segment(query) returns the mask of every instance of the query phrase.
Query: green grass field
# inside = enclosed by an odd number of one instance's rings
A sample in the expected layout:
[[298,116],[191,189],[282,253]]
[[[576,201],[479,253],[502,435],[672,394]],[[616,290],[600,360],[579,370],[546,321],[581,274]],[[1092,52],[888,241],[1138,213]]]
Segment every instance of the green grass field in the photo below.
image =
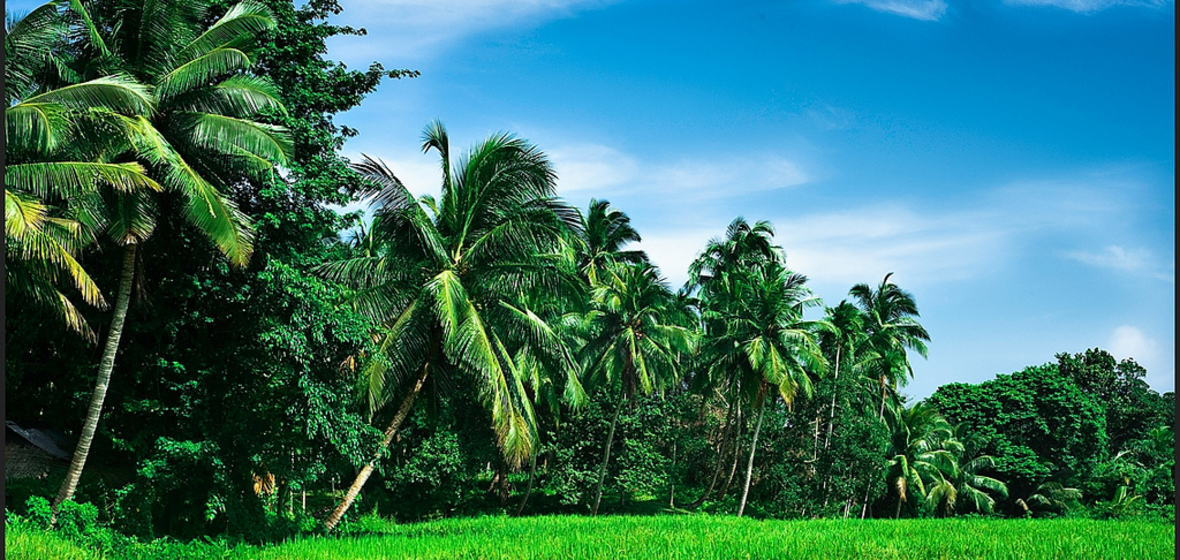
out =
[[[404,525],[370,522],[360,525],[365,529],[336,537],[309,538],[261,548],[240,548],[226,557],[254,560],[304,559],[335,560],[400,558],[425,559],[600,559],[627,558],[643,559],[840,558],[905,559],[960,558],[1007,559],[1060,559],[1093,558],[1145,559],[1174,557],[1174,525],[1155,522],[1072,520],[998,520],[976,519],[768,521],[701,516],[611,517],[593,519],[584,517],[485,518],[463,519]],[[9,558],[92,558],[71,547],[55,547],[40,539],[8,538]],[[59,549],[70,555],[41,555]]]

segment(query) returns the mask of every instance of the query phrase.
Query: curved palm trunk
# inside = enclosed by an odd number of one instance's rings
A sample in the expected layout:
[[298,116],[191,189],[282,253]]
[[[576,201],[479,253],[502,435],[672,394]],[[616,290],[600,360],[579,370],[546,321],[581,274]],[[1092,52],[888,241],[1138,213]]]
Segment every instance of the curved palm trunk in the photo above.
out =
[[745,481],[744,487],[737,516],[739,518],[743,515],[746,504],[751,483],[752,473],[752,469],[761,425],[763,421],[766,404],[764,403],[759,412],[748,458]]
[[428,375],[428,369],[423,367],[422,372],[416,380],[415,385],[403,401],[390,424],[385,431],[379,446],[372,459],[362,468],[338,505],[325,521],[323,525],[326,532],[331,532],[339,523],[343,516],[352,505],[364,485],[370,477],[377,462],[394,437],[407,416]]
[[600,468],[599,478],[596,487],[594,504],[592,508],[591,515],[596,516],[598,512],[602,496],[604,481],[605,479],[618,418],[622,410],[625,398],[625,392],[624,397],[620,399],[609,429],[604,455],[604,458]]
[[531,459],[529,475],[528,480],[523,498],[515,513],[515,516],[520,516],[523,512],[530,496],[534,481],[537,462],[536,454],[534,454]]
[[114,314],[101,360],[87,415],[66,476],[52,504],[55,513],[61,503],[72,498],[79,480],[93,440],[109,384],[129,305],[130,295],[134,273],[137,244],[129,244],[124,249],[124,260]]

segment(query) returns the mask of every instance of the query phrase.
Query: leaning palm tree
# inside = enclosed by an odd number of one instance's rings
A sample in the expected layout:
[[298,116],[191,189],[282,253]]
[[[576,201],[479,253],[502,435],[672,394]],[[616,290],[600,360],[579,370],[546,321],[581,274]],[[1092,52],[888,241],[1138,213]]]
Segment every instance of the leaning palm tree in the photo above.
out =
[[[79,42],[70,48],[78,53],[76,73],[82,78],[111,74],[126,75],[153,88],[155,103],[151,110],[118,119],[128,143],[117,155],[144,166],[152,179],[183,200],[181,218],[207,237],[236,266],[245,266],[251,254],[253,235],[247,219],[222,192],[242,180],[269,181],[275,164],[284,162],[293,148],[285,129],[255,121],[262,110],[282,110],[276,91],[267,80],[246,76],[259,32],[275,27],[267,8],[249,1],[237,4],[209,26],[202,25],[214,3],[210,1],[184,2],[115,2],[90,15],[79,1],[70,3],[76,14]],[[101,358],[94,392],[70,467],[54,502],[55,506],[72,497],[83,468],[105,398],[125,322],[140,245],[148,241],[158,220],[158,198],[143,191],[125,192],[114,190],[104,193],[108,233],[114,243],[122,247],[122,267],[114,313]]]
[[603,451],[591,514],[597,516],[618,419],[623,408],[637,396],[655,393],[669,386],[680,377],[680,359],[693,351],[695,332],[683,324],[677,324],[676,319],[682,317],[676,308],[678,301],[652,263],[642,262],[627,264],[614,262],[605,269],[593,291],[592,309],[583,319],[585,331],[590,333],[581,352],[581,358],[587,384],[593,387],[604,388],[614,397],[614,411]]
[[927,352],[925,342],[929,341],[929,334],[917,321],[919,314],[915,300],[912,295],[889,281],[893,273],[888,273],[875,290],[866,284],[857,284],[849,292],[865,315],[865,325],[868,336],[866,351],[871,352],[881,390],[881,403],[878,416],[883,419],[888,392],[895,392],[899,385],[904,385],[913,372],[906,350],[912,350],[926,358]]
[[97,232],[105,225],[95,197],[102,186],[125,192],[161,189],[137,162],[108,162],[98,156],[127,141],[118,125],[119,117],[150,112],[155,101],[147,88],[124,75],[105,76],[79,83],[69,83],[68,56],[60,52],[69,26],[68,14],[60,12],[55,2],[38,7],[23,18],[8,17],[5,44],[6,141],[5,196],[6,279],[9,292],[55,311],[68,327],[92,339],[96,338],[77,308],[60,289],[60,283],[67,283],[77,290],[85,302],[101,309],[107,303],[93,280],[77,260],[82,248],[96,241]]
[[370,410],[380,410],[399,398],[400,403],[371,460],[365,465],[323,526],[332,531],[355,500],[428,379],[447,374],[471,376],[491,414],[492,425],[504,458],[514,467],[532,456],[536,438],[536,420],[526,389],[527,372],[519,370],[523,350],[554,378],[560,378],[563,397],[575,402],[581,393],[575,360],[556,331],[528,306],[543,294],[553,298],[582,289],[575,273],[556,265],[561,244],[577,226],[577,213],[555,198],[555,175],[548,159],[538,148],[507,134],[494,134],[452,165],[448,136],[442,124],[434,121],[424,132],[423,151],[438,151],[442,166],[441,196],[415,199],[387,166],[368,157],[355,167],[372,185],[374,254],[323,265],[318,272],[352,288],[356,308],[383,325],[379,353],[364,366],[359,385]]

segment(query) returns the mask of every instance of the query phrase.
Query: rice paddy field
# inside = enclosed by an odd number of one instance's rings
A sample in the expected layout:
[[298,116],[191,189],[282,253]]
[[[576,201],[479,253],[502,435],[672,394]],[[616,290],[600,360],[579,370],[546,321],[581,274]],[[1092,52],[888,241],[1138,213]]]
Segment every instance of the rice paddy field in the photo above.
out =
[[[483,517],[401,525],[370,520],[342,536],[307,538],[261,548],[241,547],[214,555],[223,558],[258,560],[431,559],[729,559],[762,558],[817,559],[842,558],[903,559],[961,558],[998,559],[1066,559],[1085,558],[1138,559],[1175,558],[1173,524],[1137,521],[957,519],[765,521],[706,516],[604,517],[597,518],[552,516],[527,518]],[[19,535],[6,537],[9,558],[111,558],[46,540],[50,535]],[[119,557],[151,557],[127,549]]]

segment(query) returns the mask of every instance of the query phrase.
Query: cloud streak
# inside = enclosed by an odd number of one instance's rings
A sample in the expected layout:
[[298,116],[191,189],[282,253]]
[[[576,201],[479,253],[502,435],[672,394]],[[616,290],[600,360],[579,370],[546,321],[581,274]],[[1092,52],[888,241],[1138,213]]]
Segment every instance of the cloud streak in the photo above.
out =
[[841,3],[853,3],[863,5],[874,10],[910,18],[925,21],[938,21],[945,13],[947,6],[944,0],[837,0]]
[[1079,262],[1098,267],[1124,272],[1145,274],[1162,280],[1174,282],[1174,263],[1169,271],[1148,249],[1129,249],[1116,245],[1106,246],[1102,251],[1070,251],[1066,256]]
[[1005,4],[1015,6],[1052,7],[1085,14],[1095,13],[1116,6],[1126,6],[1156,8],[1160,8],[1172,3],[1168,0],[1003,0]]
[[620,193],[645,197],[675,197],[678,202],[706,200],[742,193],[769,191],[800,186],[811,181],[812,177],[793,159],[773,153],[753,154],[711,154],[707,157],[685,158],[670,160],[641,160],[610,147],[596,144],[573,144],[548,150],[559,177],[559,190],[562,195],[589,193],[604,197]]
[[417,61],[430,58],[450,44],[464,37],[490,30],[514,25],[529,24],[569,17],[583,10],[598,8],[610,4],[611,0],[366,0],[362,2],[341,1],[344,11],[335,23],[366,28],[369,37],[340,37],[332,39],[331,50],[334,56],[351,65],[364,65],[373,60],[400,60]]

